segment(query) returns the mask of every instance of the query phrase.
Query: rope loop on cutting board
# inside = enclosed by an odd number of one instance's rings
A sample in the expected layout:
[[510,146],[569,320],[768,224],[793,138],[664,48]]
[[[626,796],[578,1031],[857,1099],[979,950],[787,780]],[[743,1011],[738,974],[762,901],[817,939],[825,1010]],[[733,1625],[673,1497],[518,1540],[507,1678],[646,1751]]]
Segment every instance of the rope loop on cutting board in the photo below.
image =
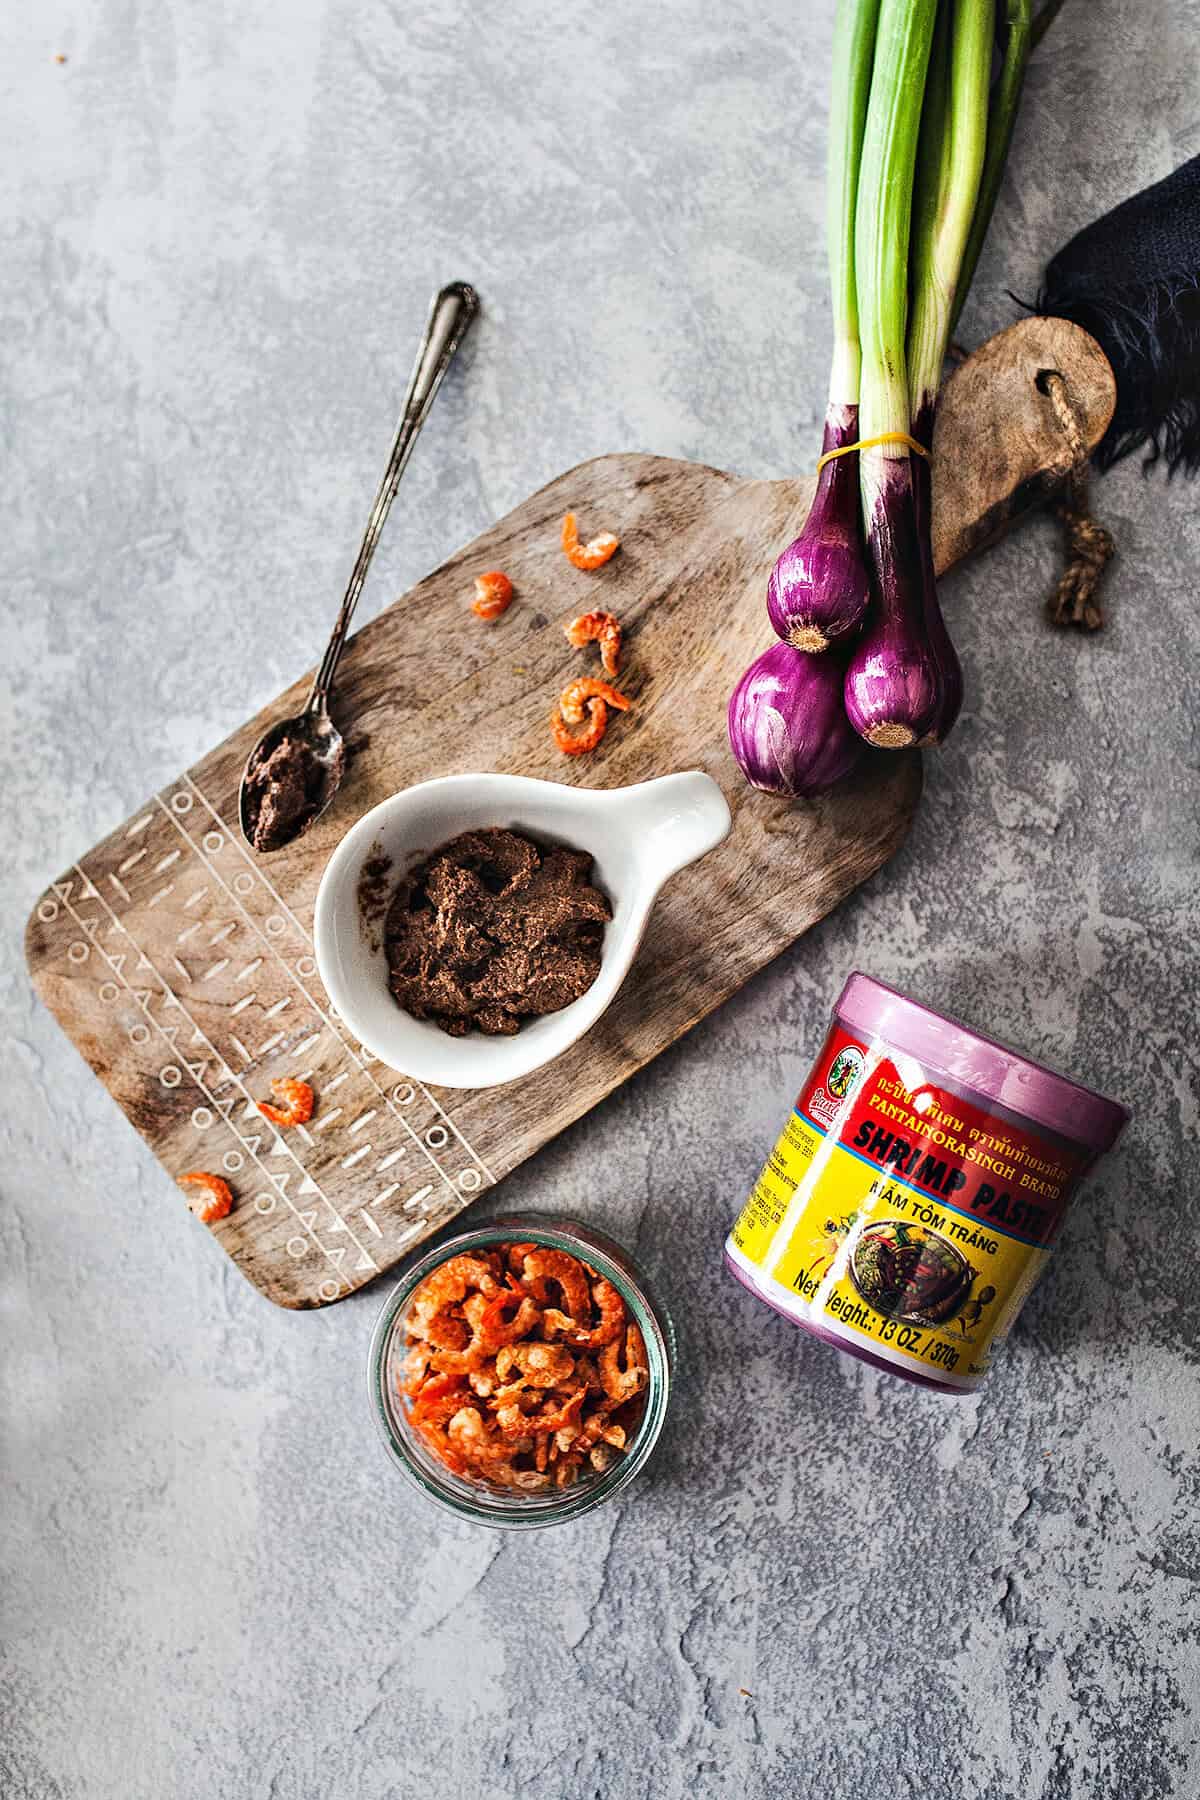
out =
[[1080,415],[1070,395],[1068,385],[1060,372],[1052,370],[1044,372],[1039,383],[1048,395],[1073,460],[1067,478],[1065,495],[1053,508],[1065,529],[1067,565],[1047,603],[1047,614],[1054,625],[1093,631],[1103,628],[1104,618],[1096,593],[1105,568],[1116,548],[1112,534],[1091,516],[1088,505],[1088,451],[1081,428]]

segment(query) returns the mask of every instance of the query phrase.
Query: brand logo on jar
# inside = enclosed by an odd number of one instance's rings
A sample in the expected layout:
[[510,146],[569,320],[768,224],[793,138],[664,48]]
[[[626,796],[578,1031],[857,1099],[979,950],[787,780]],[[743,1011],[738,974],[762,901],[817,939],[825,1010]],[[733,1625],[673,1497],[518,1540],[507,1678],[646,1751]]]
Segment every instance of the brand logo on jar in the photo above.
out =
[[830,1064],[823,1087],[819,1088],[811,1095],[809,1104],[813,1116],[825,1125],[831,1123],[843,1102],[858,1080],[865,1063],[865,1052],[857,1046],[852,1044],[841,1047]]

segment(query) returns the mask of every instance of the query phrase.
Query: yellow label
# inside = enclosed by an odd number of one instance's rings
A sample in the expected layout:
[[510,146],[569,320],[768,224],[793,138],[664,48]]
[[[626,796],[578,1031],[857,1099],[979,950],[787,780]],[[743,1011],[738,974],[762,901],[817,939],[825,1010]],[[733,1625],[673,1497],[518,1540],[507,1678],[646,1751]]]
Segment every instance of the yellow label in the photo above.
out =
[[735,1245],[751,1263],[760,1267],[794,1194],[798,1181],[807,1168],[822,1140],[821,1135],[794,1111],[783,1133],[762,1171],[731,1233]]
[[975,1386],[988,1369],[992,1344],[1004,1335],[1045,1263],[1047,1252],[967,1214],[876,1167],[793,1112],[730,1235],[739,1260],[755,1269],[760,1287],[780,1289],[784,1308],[899,1364],[916,1365],[932,1376],[963,1387]]

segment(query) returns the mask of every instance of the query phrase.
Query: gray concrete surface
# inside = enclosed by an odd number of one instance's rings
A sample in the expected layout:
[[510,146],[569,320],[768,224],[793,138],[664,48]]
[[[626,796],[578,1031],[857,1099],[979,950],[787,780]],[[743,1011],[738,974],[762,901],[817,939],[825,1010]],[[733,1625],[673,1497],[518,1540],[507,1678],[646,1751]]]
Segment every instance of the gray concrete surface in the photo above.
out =
[[[1054,637],[1039,616],[1058,550],[1054,527],[1036,523],[944,586],[971,693],[952,746],[931,761],[921,820],[894,866],[697,1032],[505,1186],[503,1202],[580,1209],[631,1240],[672,1297],[686,1350],[669,1439],[653,1474],[619,1506],[560,1532],[515,1540],[450,1524],[409,1497],[380,1456],[361,1397],[375,1291],[314,1317],[272,1311],[203,1240],[161,1172],[30,994],[19,949],[23,917],[44,880],[299,672],[324,634],[378,472],[429,291],[451,275],[477,281],[488,312],[419,449],[367,594],[367,615],[558,470],[597,451],[643,447],[769,476],[809,465],[823,396],[828,327],[819,225],[831,5],[450,3],[58,4],[6,11],[1,110],[4,628],[3,939],[4,1670],[0,1789],[14,1800],[506,1796],[550,1800],[892,1796],[1070,1800],[1200,1793],[1200,1371],[1197,1287],[1197,489],[1121,468],[1095,495],[1120,544],[1103,638]],[[721,1274],[720,1241],[792,1098],[842,976],[861,965],[1129,1099],[1137,1121],[1072,1218],[1053,1267],[984,1394],[961,1403],[922,1395],[807,1342]],[[1069,231],[1200,147],[1198,6],[1069,5],[1034,66],[1011,173],[962,335],[974,341],[1007,320]]]

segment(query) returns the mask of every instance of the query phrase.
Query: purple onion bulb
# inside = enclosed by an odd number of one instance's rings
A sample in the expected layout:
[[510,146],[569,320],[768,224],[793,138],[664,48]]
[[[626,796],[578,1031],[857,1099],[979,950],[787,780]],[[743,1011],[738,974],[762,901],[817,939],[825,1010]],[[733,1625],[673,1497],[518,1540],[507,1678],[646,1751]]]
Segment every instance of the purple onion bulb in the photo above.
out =
[[728,730],[733,755],[750,785],[764,791],[789,796],[809,795],[829,787],[851,771],[862,754],[862,743],[849,724],[843,706],[843,669],[839,658],[807,656],[787,644],[777,643],[761,655],[743,674],[728,703]]
[[[858,629],[868,606],[869,588],[860,524],[859,458],[856,450],[827,462],[820,472],[814,500],[801,533],[776,561],[768,582],[767,609],[775,634],[796,649],[817,654]],[[830,404],[825,420],[823,453],[855,442],[858,435],[858,406]]]
[[941,621],[933,578],[932,555],[924,552],[912,486],[910,457],[884,460],[872,497],[868,539],[873,578],[872,603],[866,625],[851,650],[844,678],[844,709],[856,733],[878,748],[904,748],[923,740],[941,721],[947,688],[942,659],[930,631],[930,619]]

